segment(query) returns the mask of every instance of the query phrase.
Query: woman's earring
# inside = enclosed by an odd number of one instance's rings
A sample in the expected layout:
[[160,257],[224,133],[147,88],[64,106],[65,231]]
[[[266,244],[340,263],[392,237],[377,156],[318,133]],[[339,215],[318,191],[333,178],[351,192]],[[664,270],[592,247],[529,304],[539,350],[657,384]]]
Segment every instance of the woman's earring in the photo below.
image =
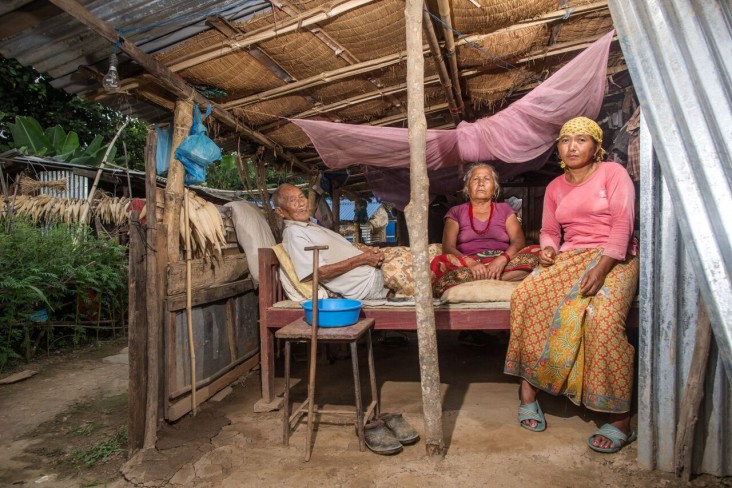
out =
[[560,160],[560,168],[565,169],[566,169],[566,163],[562,160]]

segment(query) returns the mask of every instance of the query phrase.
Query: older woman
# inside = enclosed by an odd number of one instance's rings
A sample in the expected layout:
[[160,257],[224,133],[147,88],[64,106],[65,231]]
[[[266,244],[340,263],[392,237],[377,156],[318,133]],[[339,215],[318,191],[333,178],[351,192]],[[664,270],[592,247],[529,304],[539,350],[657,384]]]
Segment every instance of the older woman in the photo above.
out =
[[636,438],[630,424],[634,348],[628,343],[625,331],[625,321],[636,290],[638,274],[638,259],[633,256],[634,186],[626,170],[615,162],[602,162],[602,130],[594,121],[581,117],[570,120],[562,127],[558,140],[558,149],[565,172],[550,183],[545,194],[541,238],[540,267],[520,284],[513,294],[511,304],[511,337],[505,363],[505,373],[521,377],[519,419],[522,427],[538,432],[546,429],[546,421],[536,398],[538,390],[567,396],[575,405],[582,403],[589,409],[610,414],[610,421],[587,439],[588,447],[600,452],[616,452]]
[[446,215],[442,244],[442,254],[434,258],[431,263],[431,270],[433,274],[433,289],[435,296],[439,296],[447,289],[458,284],[475,280],[492,279],[515,281],[523,279],[538,263],[538,246],[524,249],[525,239],[521,225],[509,204],[495,202],[500,190],[497,172],[492,166],[484,163],[475,163],[464,176],[464,194],[470,199],[467,203],[451,208]]

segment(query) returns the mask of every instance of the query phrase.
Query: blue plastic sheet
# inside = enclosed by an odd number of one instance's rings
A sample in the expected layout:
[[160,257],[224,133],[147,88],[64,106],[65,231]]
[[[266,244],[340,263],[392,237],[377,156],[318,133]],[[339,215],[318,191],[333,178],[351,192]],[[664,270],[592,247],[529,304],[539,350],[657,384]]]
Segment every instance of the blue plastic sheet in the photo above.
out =
[[172,143],[172,136],[173,124],[171,123],[165,130],[156,125],[155,126],[155,130],[157,134],[156,157],[156,171],[157,175],[163,175],[168,171],[169,165],[169,161]]

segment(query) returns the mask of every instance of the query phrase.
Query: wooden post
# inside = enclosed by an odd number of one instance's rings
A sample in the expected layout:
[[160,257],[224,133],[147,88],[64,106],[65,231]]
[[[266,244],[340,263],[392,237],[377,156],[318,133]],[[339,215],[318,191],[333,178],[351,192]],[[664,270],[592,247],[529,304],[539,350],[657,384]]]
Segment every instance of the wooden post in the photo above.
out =
[[315,172],[311,174],[309,181],[308,194],[308,209],[310,217],[315,215],[317,197],[317,192],[313,189],[318,182],[319,177],[319,173]]
[[143,447],[144,443],[145,432],[147,379],[146,372],[147,326],[145,309],[146,303],[145,240],[143,232],[138,219],[138,212],[132,211],[130,219],[129,265],[128,285],[129,303],[128,345],[129,349],[128,425],[128,448],[131,454]]
[[429,198],[429,183],[426,164],[426,121],[424,113],[424,59],[422,53],[422,0],[407,0],[405,9],[406,29],[409,138],[410,152],[410,201],[405,209],[410,238],[414,277],[419,357],[426,441],[425,448],[428,456],[444,456],[445,450],[442,427],[442,409],[435,323],[428,253],[427,227]]
[[709,351],[711,346],[712,332],[709,319],[703,299],[699,297],[699,307],[694,347],[689,373],[686,384],[676,433],[674,457],[675,473],[677,477],[683,476],[686,481],[690,481],[693,465],[693,449],[695,430],[699,415],[699,409],[704,396],[704,387]]
[[161,362],[159,352],[162,339],[161,328],[161,294],[158,262],[159,256],[157,252],[157,226],[156,205],[157,195],[156,172],[156,156],[157,134],[153,129],[148,132],[145,153],[146,188],[147,222],[146,240],[147,244],[146,277],[147,290],[146,294],[147,328],[147,391],[144,441],[143,448],[148,449],[155,447],[157,436],[159,401],[160,366]]
[[341,194],[340,189],[336,188],[334,183],[332,183],[332,203],[333,225],[333,230],[339,233],[340,225],[340,212]]
[[169,262],[175,262],[180,260],[180,214],[183,202],[185,168],[174,156],[175,150],[189,134],[193,119],[193,105],[191,100],[178,100],[175,107],[174,118],[174,127],[165,194],[165,201],[164,222],[168,230],[167,253]]

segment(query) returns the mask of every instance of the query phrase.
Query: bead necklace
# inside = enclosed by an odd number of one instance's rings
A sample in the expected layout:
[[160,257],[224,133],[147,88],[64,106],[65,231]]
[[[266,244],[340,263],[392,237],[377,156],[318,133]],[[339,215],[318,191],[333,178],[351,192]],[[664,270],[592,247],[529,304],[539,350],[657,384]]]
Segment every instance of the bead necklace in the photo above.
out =
[[493,216],[493,208],[492,210],[493,205],[491,200],[490,205],[490,211],[488,219],[485,228],[481,230],[476,229],[476,227],[474,223],[473,210],[472,202],[469,202],[469,212],[470,224],[472,229],[476,234],[481,235],[485,235],[488,231],[490,227],[490,223]]

